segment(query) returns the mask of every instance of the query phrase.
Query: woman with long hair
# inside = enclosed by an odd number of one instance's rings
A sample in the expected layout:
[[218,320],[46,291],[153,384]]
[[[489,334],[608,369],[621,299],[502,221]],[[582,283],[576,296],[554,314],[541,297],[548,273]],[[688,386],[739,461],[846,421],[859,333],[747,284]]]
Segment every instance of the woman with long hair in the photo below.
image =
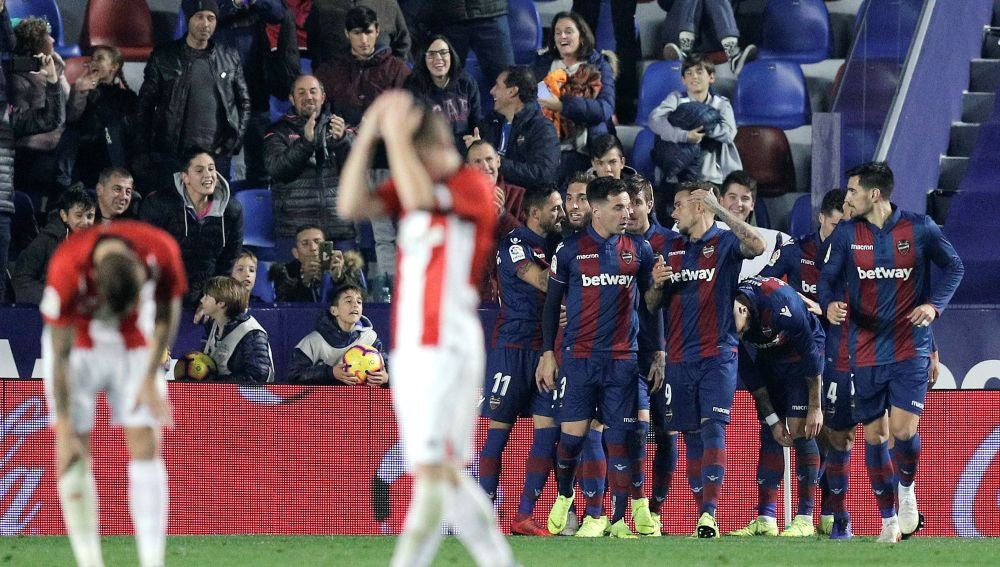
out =
[[456,144],[464,154],[463,136],[472,133],[482,114],[480,95],[477,83],[463,70],[462,62],[458,57],[450,41],[444,35],[433,35],[416,60],[412,74],[408,78],[404,87],[437,112],[441,113],[451,125]]

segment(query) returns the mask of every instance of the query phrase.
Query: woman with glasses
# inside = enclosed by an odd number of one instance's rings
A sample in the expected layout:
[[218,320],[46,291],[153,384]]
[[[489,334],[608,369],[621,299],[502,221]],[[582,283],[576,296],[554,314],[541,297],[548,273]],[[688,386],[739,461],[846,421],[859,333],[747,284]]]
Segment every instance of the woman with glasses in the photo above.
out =
[[444,35],[433,35],[423,51],[423,56],[415,62],[413,74],[408,77],[404,87],[445,117],[451,125],[456,145],[464,155],[465,151],[463,136],[471,133],[481,117],[481,104],[479,91],[475,80],[463,71],[461,60],[457,57],[450,41]]

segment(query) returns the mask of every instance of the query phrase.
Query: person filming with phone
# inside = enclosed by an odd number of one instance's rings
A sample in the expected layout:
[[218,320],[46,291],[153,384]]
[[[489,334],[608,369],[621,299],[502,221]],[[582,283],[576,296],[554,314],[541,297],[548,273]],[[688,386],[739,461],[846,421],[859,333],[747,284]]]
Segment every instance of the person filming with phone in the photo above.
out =
[[294,260],[286,263],[276,263],[271,266],[268,276],[274,285],[276,301],[283,302],[327,303],[334,292],[341,287],[350,285],[366,291],[367,287],[363,273],[364,263],[359,253],[354,250],[345,250],[336,243],[325,239],[324,232],[319,226],[310,224],[299,225],[295,231],[295,243],[291,251]]

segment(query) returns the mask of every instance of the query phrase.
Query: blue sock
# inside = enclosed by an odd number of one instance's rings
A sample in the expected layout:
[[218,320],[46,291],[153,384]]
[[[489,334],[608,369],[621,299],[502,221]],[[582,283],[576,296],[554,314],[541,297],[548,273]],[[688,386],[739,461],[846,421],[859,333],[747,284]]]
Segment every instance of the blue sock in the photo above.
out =
[[650,508],[651,512],[659,514],[662,506],[668,495],[672,478],[677,466],[677,435],[673,435],[668,432],[657,431],[655,435],[656,443],[656,453],[653,460],[653,480],[652,497],[650,501]]
[[559,494],[566,497],[571,497],[573,494],[573,487],[578,460],[585,438],[562,432],[560,438],[557,449],[556,470],[556,476]]
[[876,445],[865,442],[865,463],[869,476],[871,487],[876,496],[877,504],[882,518],[888,518],[896,515],[895,500],[896,492],[895,479],[887,443],[883,443]]
[[815,490],[818,479],[819,457],[818,447],[815,439],[798,438],[794,440],[796,456],[795,466],[798,483],[798,498],[797,515],[812,516],[815,503]]
[[518,508],[518,514],[524,517],[532,515],[536,502],[544,487],[556,455],[556,446],[560,431],[555,427],[535,428],[532,443],[525,467],[525,481]]
[[489,428],[484,445],[480,452],[479,461],[479,484],[491,499],[495,498],[501,470],[501,455],[508,441],[511,429]]
[[713,419],[709,419],[701,424],[700,434],[704,448],[702,459],[702,468],[703,498],[701,513],[708,513],[714,516],[716,512],[719,495],[724,478],[725,464],[725,425],[720,421]]
[[631,460],[627,445],[629,438],[634,434],[630,431],[617,428],[607,428],[604,435],[607,444],[608,464],[608,479],[611,486],[612,498],[612,511],[610,519],[613,524],[624,517],[628,501],[630,480],[632,475],[631,466]]
[[647,453],[647,440],[650,427],[649,422],[639,421],[635,430],[629,432],[629,441],[628,443],[629,453],[632,469],[631,475],[630,496],[633,499],[640,499],[644,497],[644,493],[643,488],[645,479],[644,464]]
[[903,440],[895,438],[892,453],[892,458],[895,469],[899,479],[899,483],[907,487],[912,485],[916,474],[921,446],[919,432],[908,440]]
[[585,498],[585,514],[597,518],[604,514],[604,496],[606,491],[607,459],[603,443],[603,431],[590,429],[583,446],[580,468],[579,482]]
[[758,502],[758,515],[773,518],[777,518],[777,504],[779,487],[784,473],[784,455],[782,446],[774,439],[770,427],[761,424],[759,436],[760,441],[757,468]]
[[704,449],[700,432],[684,432],[684,438],[686,449],[686,471],[689,485],[692,491],[698,513],[701,513],[703,498],[702,465]]

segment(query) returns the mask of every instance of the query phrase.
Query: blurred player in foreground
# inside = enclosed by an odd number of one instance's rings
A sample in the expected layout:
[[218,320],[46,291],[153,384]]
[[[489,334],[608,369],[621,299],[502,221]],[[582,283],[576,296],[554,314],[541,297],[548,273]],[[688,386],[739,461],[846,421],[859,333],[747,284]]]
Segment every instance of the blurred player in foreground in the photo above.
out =
[[169,234],[144,223],[122,221],[71,235],[56,251],[49,265],[47,282],[40,308],[44,319],[43,348],[46,393],[55,429],[59,495],[65,522],[77,564],[90,567],[103,565],[100,543],[96,488],[92,470],[90,438],[98,393],[103,390],[112,409],[114,423],[124,427],[131,460],[128,467],[129,499],[141,566],[148,567],[163,566],[168,500],[166,468],[160,455],[160,426],[172,424],[162,364],[163,356],[177,334],[181,298],[186,290],[186,277],[177,244]]
[[[470,456],[478,390],[484,371],[484,342],[477,310],[480,300],[477,289],[485,274],[492,249],[496,217],[492,185],[483,174],[463,164],[446,122],[438,115],[416,106],[409,93],[390,91],[377,98],[367,110],[342,174],[338,208],[344,218],[358,219],[384,215],[399,217],[397,269],[393,307],[393,357],[398,369],[392,395],[408,468],[414,473],[413,495],[403,530],[390,565],[407,567],[431,564],[441,539],[441,520],[460,528],[458,535],[478,565],[505,566],[514,562],[509,546],[499,531],[488,497],[463,467]],[[366,175],[379,143],[385,143],[392,178],[370,195]]]

